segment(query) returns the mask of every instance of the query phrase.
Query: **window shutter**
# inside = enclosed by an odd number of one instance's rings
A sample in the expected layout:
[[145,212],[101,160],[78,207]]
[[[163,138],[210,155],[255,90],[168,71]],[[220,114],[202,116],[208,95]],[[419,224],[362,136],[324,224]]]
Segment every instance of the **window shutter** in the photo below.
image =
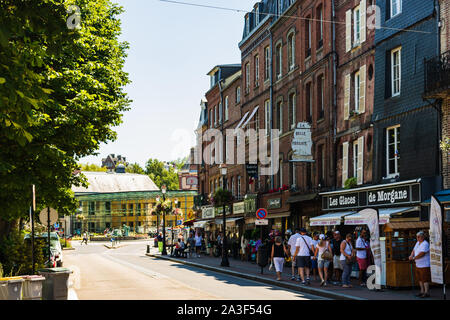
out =
[[342,175],[342,185],[344,188],[345,184],[345,183],[348,178],[348,154],[349,144],[350,143],[347,142],[343,143],[343,152]]
[[366,86],[366,65],[363,65],[360,69],[360,90],[359,107],[359,111],[360,113],[364,113],[365,111],[365,104],[366,98],[365,100]]
[[348,52],[351,50],[352,44],[352,40],[351,42],[352,36],[352,10],[348,10],[346,13],[346,52]]
[[387,50],[389,51],[386,51],[385,65],[385,97],[386,99],[391,97],[392,95],[392,81],[391,62],[391,51]]
[[360,42],[361,44],[365,42],[366,40],[366,12],[367,7],[366,0],[361,0],[360,7]]
[[350,107],[350,100],[351,80],[351,75],[349,74],[348,73],[345,77],[345,85],[344,92],[345,90],[344,97],[344,120],[348,120],[349,119]]
[[357,180],[358,185],[360,185],[364,183],[364,136],[361,136],[358,140],[358,153],[357,157],[358,157]]

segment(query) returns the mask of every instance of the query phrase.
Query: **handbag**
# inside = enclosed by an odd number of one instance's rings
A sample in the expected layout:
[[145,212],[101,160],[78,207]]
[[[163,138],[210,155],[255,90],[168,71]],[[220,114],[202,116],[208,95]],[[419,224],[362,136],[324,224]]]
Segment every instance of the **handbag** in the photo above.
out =
[[[350,258],[346,256],[345,259],[345,261],[347,265],[352,264],[354,264],[356,261],[356,256],[353,255],[353,252]],[[349,246],[353,249],[353,247],[346,241]]]
[[272,270],[273,268],[273,261],[271,261],[271,263],[269,267],[269,270]]
[[333,255],[327,248],[321,255],[321,259],[330,261],[333,260]]

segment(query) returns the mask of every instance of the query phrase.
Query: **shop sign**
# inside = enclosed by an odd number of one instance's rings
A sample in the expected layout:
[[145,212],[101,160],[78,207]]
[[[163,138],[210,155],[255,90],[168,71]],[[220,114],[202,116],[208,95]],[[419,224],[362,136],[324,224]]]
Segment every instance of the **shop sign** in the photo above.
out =
[[244,200],[244,204],[245,208],[244,207],[245,213],[249,213],[253,214],[256,210],[256,198],[249,198]]
[[207,219],[214,218],[215,216],[215,212],[214,207],[203,207],[202,210],[202,219]]
[[246,171],[249,177],[256,178],[254,179],[258,178],[258,165],[256,164],[246,164]]
[[245,212],[245,203],[243,202],[237,202],[239,203],[234,203],[233,206],[233,214],[244,214]]
[[332,226],[339,225],[341,224],[341,220],[339,217],[339,219],[318,221],[311,221],[310,224],[312,226]]
[[255,220],[255,224],[256,226],[261,225],[267,225],[269,224],[269,220],[267,219],[257,219],[259,220]]
[[307,122],[299,122],[296,129],[294,135],[292,142],[292,148],[293,152],[292,159],[293,162],[313,162],[312,147],[313,144],[311,134],[311,125]]
[[[215,213],[216,217],[218,216],[222,216],[223,214],[223,207],[217,207],[219,208],[215,208]],[[230,215],[231,213],[231,211],[230,206],[226,206],[225,209],[226,215]]]
[[332,195],[324,195],[322,198],[322,206],[323,210],[348,209],[367,207],[372,207],[392,205],[407,204],[420,203],[421,199],[421,192],[420,183],[408,185],[374,189],[357,192],[343,193]]
[[268,199],[268,209],[276,209],[281,208],[281,198],[278,198],[274,199]]

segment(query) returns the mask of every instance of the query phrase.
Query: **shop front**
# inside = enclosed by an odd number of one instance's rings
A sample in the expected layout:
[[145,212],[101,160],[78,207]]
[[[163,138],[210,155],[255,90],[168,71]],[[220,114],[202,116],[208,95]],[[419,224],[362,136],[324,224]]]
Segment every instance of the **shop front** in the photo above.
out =
[[291,214],[289,205],[287,202],[289,192],[279,192],[274,195],[270,194],[262,198],[262,207],[268,210],[268,226],[260,226],[263,230],[264,237],[267,237],[271,231],[279,232],[280,234],[284,235],[288,227],[289,218]]
[[314,226],[311,226],[310,221],[311,218],[320,215],[321,211],[321,205],[320,198],[318,193],[301,194],[293,194],[288,198],[287,203],[290,204],[290,208],[291,214],[288,223],[288,228],[293,230],[297,227],[305,228],[309,230],[314,229]]
[[367,208],[377,209],[379,216],[382,265],[382,285],[390,287],[406,287],[411,285],[411,267],[408,258],[415,244],[415,235],[419,230],[428,231],[428,215],[425,208],[421,204],[422,200],[427,198],[432,192],[428,184],[424,184],[421,179],[402,182],[340,191],[321,193],[322,201],[322,215],[311,219],[311,226],[318,227],[324,232],[338,230],[344,236],[350,232],[356,240],[361,230],[366,227],[366,222],[358,212]]

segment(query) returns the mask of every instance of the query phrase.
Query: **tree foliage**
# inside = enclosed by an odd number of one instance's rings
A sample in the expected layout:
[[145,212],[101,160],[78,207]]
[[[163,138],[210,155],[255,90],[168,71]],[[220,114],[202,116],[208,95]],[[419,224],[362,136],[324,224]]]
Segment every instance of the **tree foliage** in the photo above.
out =
[[107,168],[105,167],[101,167],[95,164],[91,164],[87,163],[88,164],[81,164],[80,167],[82,171],[87,172],[107,172]]
[[445,137],[441,142],[441,149],[445,152],[450,152],[450,137]]
[[164,163],[156,159],[149,159],[146,165],[146,173],[154,182],[160,189],[162,185],[166,185],[168,190],[179,190],[179,184],[178,175],[171,166],[168,171],[166,168],[165,170]]
[[[27,216],[31,195],[31,185],[36,184],[38,212],[40,207],[52,206],[62,213],[68,213],[77,207],[71,189],[72,185],[86,185],[86,179],[81,175],[72,175],[79,168],[76,160],[95,153],[101,143],[116,139],[116,134],[111,128],[120,124],[123,111],[127,110],[130,102],[122,89],[129,83],[128,76],[123,70],[124,60],[126,56],[127,43],[119,42],[120,22],[117,17],[123,9],[107,0],[0,0],[0,187],[1,219],[9,220]],[[77,4],[81,13],[81,28],[72,30],[67,27],[67,20],[70,15],[67,11],[68,5]]]
[[144,169],[137,163],[133,163],[135,164],[131,164],[126,167],[126,171],[127,173],[140,174],[145,174],[145,173]]

